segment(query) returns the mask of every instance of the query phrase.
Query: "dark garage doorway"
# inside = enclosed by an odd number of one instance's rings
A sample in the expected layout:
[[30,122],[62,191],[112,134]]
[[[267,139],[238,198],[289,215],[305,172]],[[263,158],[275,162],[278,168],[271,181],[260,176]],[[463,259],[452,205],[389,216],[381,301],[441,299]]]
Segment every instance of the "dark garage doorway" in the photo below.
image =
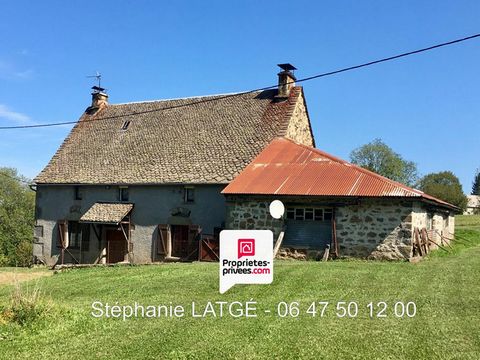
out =
[[303,207],[300,206],[296,207],[291,207],[287,208],[287,216],[285,237],[282,246],[300,249],[307,249],[324,250],[327,246],[331,244],[332,238],[332,218],[333,210],[330,208],[321,208]]

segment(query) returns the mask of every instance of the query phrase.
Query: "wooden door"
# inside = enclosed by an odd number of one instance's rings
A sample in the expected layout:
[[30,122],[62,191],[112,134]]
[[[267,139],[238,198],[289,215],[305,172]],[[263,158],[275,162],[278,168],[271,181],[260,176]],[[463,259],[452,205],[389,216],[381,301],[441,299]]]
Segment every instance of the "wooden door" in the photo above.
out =
[[106,234],[107,242],[107,263],[114,263],[123,262],[127,253],[127,242],[122,231],[116,230],[107,230]]
[[189,247],[188,246],[188,240],[189,226],[181,225],[171,225],[172,251],[172,256],[177,257],[183,258],[187,256]]

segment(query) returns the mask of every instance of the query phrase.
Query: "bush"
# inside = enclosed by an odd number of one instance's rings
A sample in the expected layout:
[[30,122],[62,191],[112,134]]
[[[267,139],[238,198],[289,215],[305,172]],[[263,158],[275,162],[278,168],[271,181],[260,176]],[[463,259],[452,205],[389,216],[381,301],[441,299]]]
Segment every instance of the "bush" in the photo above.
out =
[[23,326],[32,322],[48,311],[50,306],[41,299],[41,293],[40,288],[37,283],[32,289],[27,286],[22,288],[17,280],[14,287],[11,297],[11,302],[1,312],[0,320],[7,322],[14,322]]
[[31,262],[31,252],[27,256],[27,253],[31,247],[31,243],[33,239],[34,211],[35,193],[27,186],[28,180],[17,173],[17,169],[6,168],[0,167],[0,266],[28,266]]
[[32,259],[33,258],[32,253],[32,243],[28,241],[23,241],[21,242],[20,242],[15,252],[15,256],[17,263],[16,265],[22,267],[27,267],[31,266],[33,262]]

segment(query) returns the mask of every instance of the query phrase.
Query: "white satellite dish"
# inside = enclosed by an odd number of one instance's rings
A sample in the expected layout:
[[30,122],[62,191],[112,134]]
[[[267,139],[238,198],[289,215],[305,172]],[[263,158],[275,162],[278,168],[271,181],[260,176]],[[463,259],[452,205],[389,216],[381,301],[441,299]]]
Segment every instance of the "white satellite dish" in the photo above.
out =
[[279,200],[275,200],[270,203],[269,210],[272,217],[276,219],[280,219],[284,214],[285,212],[285,208],[283,203]]

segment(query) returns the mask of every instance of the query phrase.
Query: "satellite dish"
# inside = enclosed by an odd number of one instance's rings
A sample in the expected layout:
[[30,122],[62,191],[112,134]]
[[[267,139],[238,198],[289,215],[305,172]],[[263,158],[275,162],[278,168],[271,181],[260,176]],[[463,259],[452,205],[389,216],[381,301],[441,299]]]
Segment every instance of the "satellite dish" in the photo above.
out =
[[285,212],[285,208],[283,203],[279,200],[275,200],[270,203],[269,210],[272,217],[276,219],[280,219],[284,214]]

